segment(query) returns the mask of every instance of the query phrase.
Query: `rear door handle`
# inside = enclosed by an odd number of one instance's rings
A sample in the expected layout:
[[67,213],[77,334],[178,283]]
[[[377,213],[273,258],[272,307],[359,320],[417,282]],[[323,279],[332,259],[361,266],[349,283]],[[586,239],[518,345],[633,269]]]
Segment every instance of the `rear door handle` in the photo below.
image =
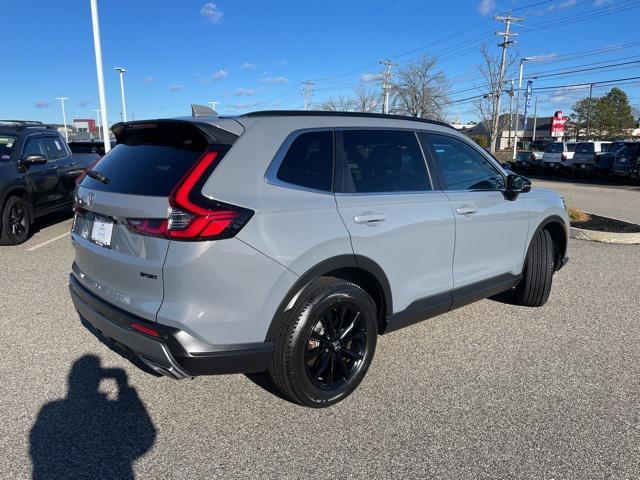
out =
[[371,214],[367,213],[355,216],[354,217],[354,222],[360,224],[376,224],[386,220],[386,215],[382,214],[374,214],[376,213]]
[[477,209],[470,207],[459,207],[461,208],[456,208],[456,213],[460,215],[469,215],[473,214],[477,212]]

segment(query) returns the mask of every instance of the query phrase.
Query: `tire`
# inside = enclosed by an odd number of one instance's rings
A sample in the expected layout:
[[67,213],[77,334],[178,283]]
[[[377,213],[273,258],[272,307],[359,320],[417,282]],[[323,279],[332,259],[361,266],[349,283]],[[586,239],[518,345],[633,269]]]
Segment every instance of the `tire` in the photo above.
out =
[[552,280],[555,269],[555,258],[553,241],[549,232],[543,229],[537,232],[533,238],[525,261],[525,265],[522,279],[515,289],[515,298],[516,304],[524,306],[537,307],[543,306],[548,300],[552,284]]
[[286,397],[299,404],[316,408],[328,407],[344,399],[354,391],[363,379],[374,355],[377,338],[377,320],[375,303],[363,289],[352,283],[332,277],[321,277],[311,282],[302,292],[292,308],[287,311],[274,346],[274,354],[269,374],[273,382]]
[[12,196],[7,201],[2,212],[1,221],[1,230],[0,243],[4,244],[15,245],[21,244],[29,238],[31,228],[31,221],[29,211],[29,207],[26,201],[20,197]]

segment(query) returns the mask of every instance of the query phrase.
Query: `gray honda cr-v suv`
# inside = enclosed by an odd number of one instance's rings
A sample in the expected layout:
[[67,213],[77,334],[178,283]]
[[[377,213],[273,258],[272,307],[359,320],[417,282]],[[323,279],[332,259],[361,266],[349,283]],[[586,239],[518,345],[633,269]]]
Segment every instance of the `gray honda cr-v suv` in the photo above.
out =
[[446,124],[404,117],[368,114],[278,111],[253,113],[232,118],[205,116],[120,123],[112,127],[119,144],[99,162],[78,187],[72,236],[75,254],[70,281],[71,294],[79,315],[105,336],[126,347],[156,371],[178,379],[208,374],[268,371],[276,386],[292,400],[313,407],[329,406],[348,396],[363,379],[374,355],[377,336],[510,289],[518,305],[543,306],[549,295],[553,274],[566,262],[568,219],[561,197],[549,190],[533,189],[527,179],[504,171],[492,157]]

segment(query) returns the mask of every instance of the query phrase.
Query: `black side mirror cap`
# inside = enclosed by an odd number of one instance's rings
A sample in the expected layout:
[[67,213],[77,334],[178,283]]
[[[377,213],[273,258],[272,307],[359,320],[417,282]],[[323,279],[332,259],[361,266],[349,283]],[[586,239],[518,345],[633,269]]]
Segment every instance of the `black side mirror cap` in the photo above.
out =
[[42,155],[28,155],[23,159],[22,164],[26,166],[37,165],[41,165],[46,163],[47,161],[46,157]]
[[527,193],[531,191],[532,184],[530,180],[523,176],[515,174],[509,174],[507,177],[507,184],[505,192],[506,197],[510,200],[515,200],[519,194],[523,193]]

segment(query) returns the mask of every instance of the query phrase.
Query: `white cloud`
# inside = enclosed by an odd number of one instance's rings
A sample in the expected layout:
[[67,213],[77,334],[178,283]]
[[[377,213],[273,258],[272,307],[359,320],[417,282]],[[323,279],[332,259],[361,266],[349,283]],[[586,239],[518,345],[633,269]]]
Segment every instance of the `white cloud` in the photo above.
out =
[[286,60],[278,60],[280,61],[276,61],[275,64],[277,66],[282,67],[288,64]]
[[382,74],[378,73],[367,73],[362,75],[361,74],[360,81],[366,83],[370,82],[377,82],[381,80],[382,78]]
[[144,85],[148,85],[154,82],[155,81],[155,77],[151,76],[148,76],[143,79],[143,83]]
[[184,88],[183,85],[177,84],[176,85],[172,85],[169,89],[170,92],[176,92],[181,90]]
[[83,101],[79,101],[78,104],[79,107],[85,107],[91,104],[92,102],[92,100],[81,100]]
[[288,82],[288,78],[281,76],[274,77],[266,76],[260,79],[260,81],[264,83],[271,84],[283,84]]
[[477,8],[479,13],[483,16],[485,16],[492,12],[491,11],[495,9],[496,5],[496,4],[495,0],[481,0],[479,3]]
[[228,71],[224,70],[218,70],[218,71],[214,73],[211,77],[211,81],[217,81],[222,79],[228,76]]
[[255,95],[255,90],[251,89],[248,89],[240,88],[233,94],[236,96],[251,96]]
[[240,65],[241,70],[242,69],[253,69],[257,68],[257,65],[253,63],[249,62],[245,62]]
[[224,14],[221,12],[216,4],[212,2],[209,2],[204,5],[200,11],[200,13],[204,18],[206,23],[215,24],[219,22]]
[[245,103],[241,103],[228,105],[228,108],[233,109],[248,109],[253,108],[259,106],[263,104],[264,103],[260,101],[256,101],[256,102]]
[[41,100],[40,101],[36,101],[34,105],[35,105],[36,108],[41,109],[47,108],[50,106],[50,102]]

